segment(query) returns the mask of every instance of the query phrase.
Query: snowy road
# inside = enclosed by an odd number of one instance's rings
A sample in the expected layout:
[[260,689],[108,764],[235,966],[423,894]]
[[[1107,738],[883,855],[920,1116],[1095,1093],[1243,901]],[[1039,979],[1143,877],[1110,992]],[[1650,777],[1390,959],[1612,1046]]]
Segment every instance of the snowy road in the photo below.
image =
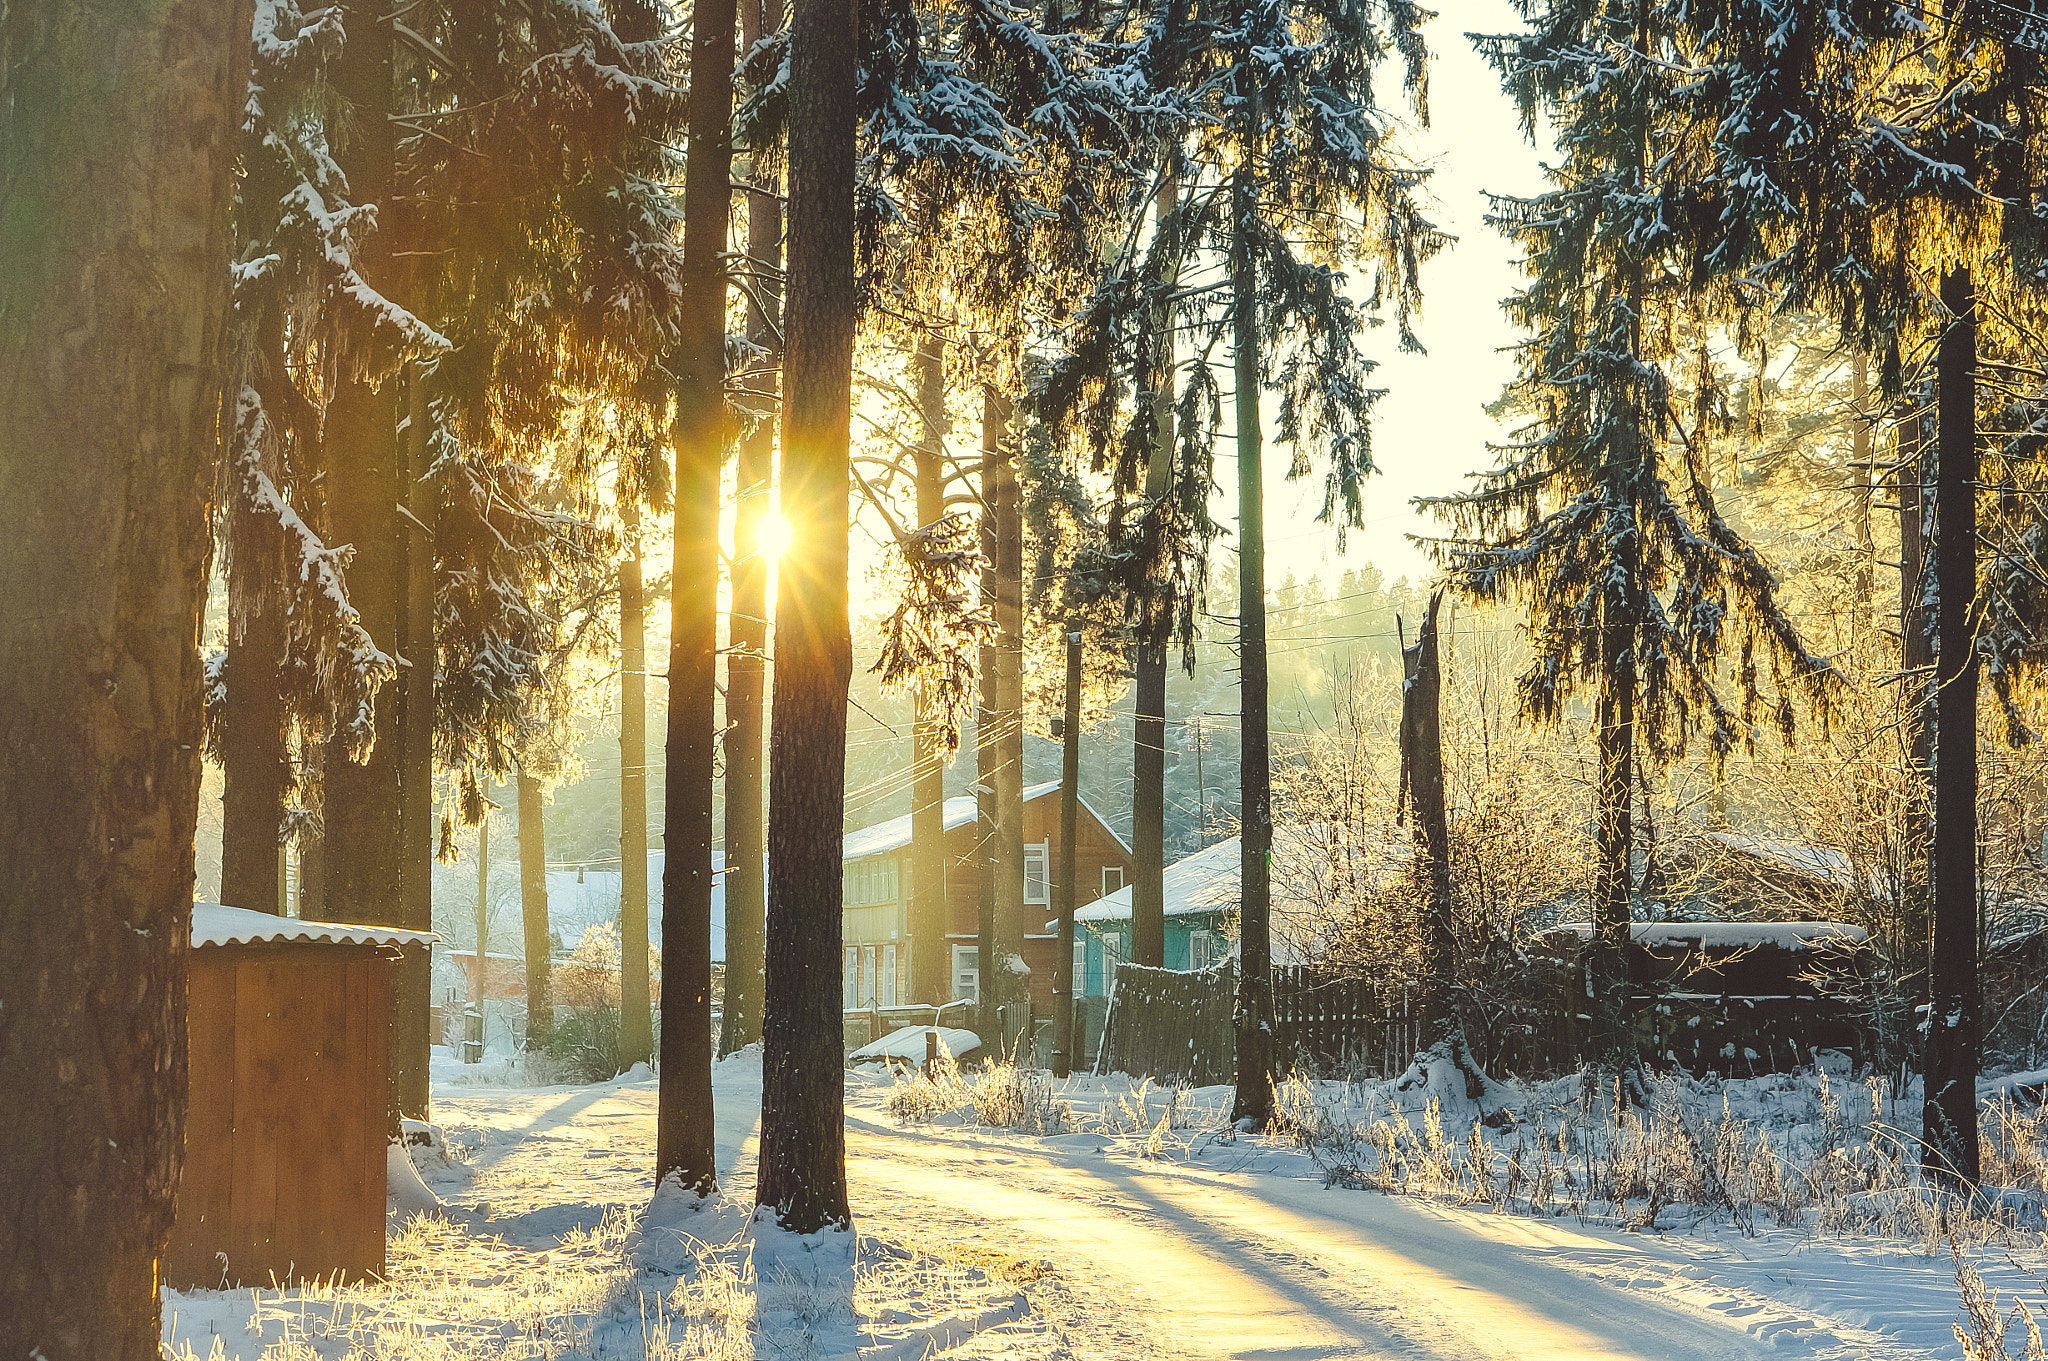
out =
[[957,1221],[956,1232],[986,1248],[1044,1256],[1135,1312],[1162,1355],[1276,1361],[1313,1358],[1642,1358],[1646,1361],[1704,1361],[1755,1356],[1895,1359],[1913,1354],[1901,1339],[1815,1316],[1736,1287],[1655,1242],[1612,1242],[1551,1222],[1435,1208],[1413,1200],[1325,1190],[1314,1183],[1255,1173],[1223,1173],[1169,1163],[1125,1164],[1098,1155],[1104,1140],[1057,1135],[1045,1151],[977,1138],[950,1140],[941,1157],[923,1131],[905,1131],[856,1114],[849,1131],[849,1171],[870,1223]]
[[[1954,1287],[1947,1263],[1906,1246],[1810,1242],[1788,1231],[1750,1240],[1728,1229],[1638,1235],[1325,1187],[1297,1153],[1183,1138],[1156,1159],[1142,1156],[1143,1140],[1076,1133],[1042,1138],[953,1126],[904,1126],[884,1110],[887,1087],[849,1082],[848,1153],[853,1205],[862,1231],[981,1262],[1045,1263],[1025,1292],[1069,1354],[1132,1361],[1185,1357],[1285,1361],[1314,1358],[1640,1358],[1644,1361],[1704,1361],[1756,1357],[1889,1361],[1953,1357]],[[504,1129],[479,1157],[488,1182],[545,1188],[543,1199],[587,1204],[630,1197],[616,1178],[644,1171],[653,1140],[653,1085],[646,1083],[550,1094],[437,1091],[443,1119]],[[758,1085],[721,1071],[719,1116],[721,1177],[730,1196],[751,1197]],[[499,1193],[497,1222],[551,1225],[557,1216]],[[985,1338],[975,1354],[1001,1354],[998,1338]]]

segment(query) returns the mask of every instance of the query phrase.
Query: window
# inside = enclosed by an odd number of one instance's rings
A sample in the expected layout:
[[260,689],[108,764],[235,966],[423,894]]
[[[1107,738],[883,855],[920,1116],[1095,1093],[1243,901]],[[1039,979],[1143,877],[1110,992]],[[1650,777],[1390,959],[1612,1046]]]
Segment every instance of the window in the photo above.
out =
[[979,972],[978,947],[955,945],[953,949],[953,1000],[966,999],[979,1002]]
[[1048,841],[1026,845],[1024,849],[1024,902],[1031,904],[1046,904],[1050,903],[1048,864],[1049,860]]
[[843,1010],[853,1010],[857,1005],[859,969],[859,953],[856,947],[847,947],[844,952],[842,998]]
[[860,984],[860,1007],[872,1009],[878,1002],[877,988],[878,979],[877,962],[878,948],[869,945],[862,952],[862,970]]
[[1102,887],[1101,892],[1105,897],[1121,889],[1125,883],[1124,872],[1121,866],[1104,866],[1101,871]]
[[843,893],[845,906],[867,906],[896,902],[898,889],[898,865],[895,859],[866,859],[847,864],[843,870]]
[[1190,930],[1190,968],[1196,970],[1206,969],[1214,960],[1214,933],[1204,928],[1195,928]]
[[894,1006],[897,1002],[897,974],[898,968],[897,947],[893,945],[882,946],[882,957],[879,987],[880,1004],[886,1006]]
[[1089,995],[1086,972],[1086,948],[1084,939],[1078,937],[1074,940],[1070,989],[1071,995],[1079,997]]

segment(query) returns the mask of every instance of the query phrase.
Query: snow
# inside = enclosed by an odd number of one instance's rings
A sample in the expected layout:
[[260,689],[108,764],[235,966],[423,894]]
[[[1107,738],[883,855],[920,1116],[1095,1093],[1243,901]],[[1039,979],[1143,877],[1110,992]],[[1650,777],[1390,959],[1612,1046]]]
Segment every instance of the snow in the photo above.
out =
[[[843,859],[848,861],[899,850],[912,844],[912,814],[905,814],[846,834],[843,845]],[[972,824],[977,818],[977,801],[971,794],[945,799],[942,809],[945,830],[949,831]],[[1058,795],[1062,786],[1058,780],[1025,787],[1021,802],[1028,804],[1045,797]],[[1127,854],[1131,853],[1130,845],[1082,798],[1078,804],[1112,836]]]
[[[1234,837],[1207,847],[1166,868],[1162,876],[1166,916],[1215,914],[1235,910],[1239,905],[1241,869],[1241,839]],[[1128,921],[1131,917],[1133,885],[1127,885],[1074,912],[1076,922]]]
[[[1866,930],[1852,924],[1816,921],[1786,922],[1639,922],[1630,924],[1631,941],[1653,948],[1699,947],[1736,948],[1774,947],[1789,950],[1811,950],[1829,947],[1861,945],[1869,938]],[[1588,923],[1558,925],[1543,934],[1570,933],[1582,940],[1590,940],[1594,929]]]
[[856,1049],[848,1056],[851,1061],[894,1059],[921,1063],[926,1057],[927,1044],[926,1035],[937,1031],[944,1056],[959,1058],[980,1049],[980,1037],[973,1031],[952,1027],[916,1026],[902,1028]]
[[[857,1232],[793,1237],[751,1213],[762,1071],[754,1049],[713,1069],[721,1195],[653,1194],[656,1083],[644,1073],[584,1088],[449,1083],[461,1066],[436,1051],[433,1126],[407,1126],[421,1187],[444,1208],[395,1226],[386,1284],[166,1295],[164,1339],[172,1361],[328,1357],[926,1358],[1479,1357],[1914,1361],[1955,1355],[1956,1288],[1944,1243],[1818,1232],[1810,1219],[1788,1225],[1667,1209],[1633,1232],[1599,1216],[1516,1213],[1441,1195],[1391,1195],[1332,1186],[1300,1131],[1248,1138],[1225,1128],[1230,1089],[1167,1090],[1119,1077],[1046,1082],[1064,1117],[1046,1135],[889,1114],[898,1081],[868,1069],[847,1074],[847,1164]],[[1290,1084],[1282,1101],[1419,1119],[1422,1102],[1439,1103],[1455,1149],[1467,1108],[1428,1073],[1415,1082]],[[1730,1082],[1708,1097],[1781,1137],[1816,1129],[1815,1077]],[[2041,1251],[2017,1242],[1963,1248],[2002,1297],[2038,1297]],[[1576,1102],[1569,1080],[1521,1093],[1528,1102]],[[1851,1121],[1876,1117],[1844,1083]],[[1885,1118],[1909,1114],[1910,1091]]]
[[310,921],[206,902],[194,902],[191,943],[195,947],[235,944],[285,942],[323,942],[380,945],[432,944],[440,939],[436,934],[381,926]]

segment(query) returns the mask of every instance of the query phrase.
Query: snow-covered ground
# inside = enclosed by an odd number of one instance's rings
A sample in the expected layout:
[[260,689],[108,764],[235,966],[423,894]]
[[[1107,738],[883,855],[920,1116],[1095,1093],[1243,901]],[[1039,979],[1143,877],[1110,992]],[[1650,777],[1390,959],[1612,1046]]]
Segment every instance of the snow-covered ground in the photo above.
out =
[[[698,1208],[665,1200],[649,1208],[656,1088],[644,1073],[592,1087],[517,1087],[505,1071],[436,1062],[435,1113],[448,1152],[423,1154],[421,1173],[446,1210],[394,1229],[388,1282],[366,1287],[169,1295],[165,1343],[173,1358],[636,1358],[1206,1357],[1831,1358],[1871,1361],[1957,1356],[1955,1279],[1945,1244],[1825,1230],[1818,1212],[1754,1215],[1649,1213],[1629,1232],[1560,1189],[1544,1213],[1457,1201],[1450,1182],[1422,1196],[1325,1186],[1345,1150],[1307,1136],[1304,1112],[1370,1124],[1404,1099],[1386,1083],[1293,1090],[1297,1137],[1243,1138],[1225,1128],[1226,1089],[1167,1093],[1119,1078],[1012,1084],[1002,1116],[1054,1132],[986,1128],[936,1095],[869,1072],[848,1074],[848,1164],[858,1233],[799,1240],[750,1223],[760,1065],[744,1054],[715,1070],[722,1195]],[[2000,1294],[2041,1300],[2039,1235],[2010,1232],[1968,1250]],[[1723,1106],[1770,1126],[1769,1107],[1812,1103],[1794,1087],[1730,1087]],[[1416,1101],[1406,1114],[1418,1167],[1427,1161],[1426,1121]],[[1888,1114],[1852,1109],[1848,1124]],[[1495,1153],[1517,1136],[1493,1131]],[[1452,1145],[1467,1137],[1446,1117]]]

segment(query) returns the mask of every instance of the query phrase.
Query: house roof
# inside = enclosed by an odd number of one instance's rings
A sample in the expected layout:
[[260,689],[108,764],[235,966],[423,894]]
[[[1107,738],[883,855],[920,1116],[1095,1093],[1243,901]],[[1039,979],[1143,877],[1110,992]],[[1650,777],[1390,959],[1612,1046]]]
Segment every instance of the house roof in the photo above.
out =
[[[853,860],[900,850],[912,843],[912,814],[906,814],[846,834],[843,844],[843,860]],[[972,824],[978,815],[975,796],[962,795],[946,799],[942,807],[944,831]],[[1050,795],[1057,795],[1062,787],[1060,781],[1054,780],[1027,787],[1023,792],[1023,802],[1028,804]],[[1129,845],[1084,798],[1079,804],[1116,842],[1127,855],[1132,853]]]
[[[1833,945],[1856,945],[1868,940],[1868,932],[1853,924],[1823,921],[1783,922],[1639,922],[1630,924],[1630,941],[1653,948],[1748,948],[1771,946],[1791,950],[1811,950]],[[1582,940],[1591,939],[1593,927],[1585,922],[1556,926],[1539,934],[1546,936],[1570,934]]]
[[[1241,874],[1241,839],[1234,837],[1208,847],[1164,869],[1163,882],[1166,916],[1216,915],[1233,910],[1239,905]],[[1092,923],[1129,920],[1132,915],[1132,885],[1127,885],[1074,912],[1076,922]]]
[[[550,869],[546,876],[550,928],[558,935],[565,949],[573,950],[589,928],[619,918],[624,878],[620,869],[586,869]],[[723,853],[714,852],[712,868],[711,941],[713,962],[725,961],[725,867]],[[660,944],[665,853],[657,850],[648,852],[648,927],[650,943]]]
[[431,944],[441,939],[434,933],[381,926],[310,921],[206,902],[194,902],[190,940],[194,948],[235,944],[303,942],[380,945]]
[[1705,833],[1706,840],[1720,847],[1802,876],[1853,892],[1865,891],[1848,856],[1837,849],[1722,830],[1710,830]]

